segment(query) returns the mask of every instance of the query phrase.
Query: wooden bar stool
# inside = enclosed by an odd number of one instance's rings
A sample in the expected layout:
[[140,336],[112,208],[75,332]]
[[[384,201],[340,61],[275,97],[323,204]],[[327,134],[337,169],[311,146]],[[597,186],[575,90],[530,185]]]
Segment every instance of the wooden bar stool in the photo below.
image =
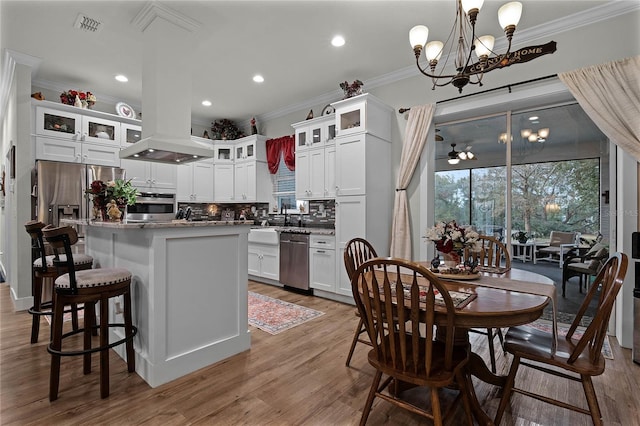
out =
[[[83,355],[83,370],[85,375],[91,373],[91,353],[100,352],[100,393],[102,398],[109,396],[109,349],[125,342],[128,371],[135,372],[135,360],[133,339],[138,329],[132,324],[131,301],[131,273],[125,268],[100,268],[76,271],[70,246],[77,241],[76,229],[69,227],[43,228],[44,237],[54,249],[63,249],[66,255],[66,265],[68,272],[55,279],[53,311],[53,338],[47,349],[52,356],[50,376],[50,401],[56,400],[58,395],[61,357]],[[64,304],[85,303],[85,319],[83,328],[63,334],[63,324]],[[124,304],[123,316],[125,323],[109,323],[109,298],[123,296]],[[84,336],[84,350],[62,350],[62,340],[82,331]],[[109,328],[124,328],[125,337],[109,344]],[[92,331],[95,327],[99,329],[99,346],[92,347]],[[99,324],[94,324],[95,305],[99,302],[100,307]]]
[[[38,257],[33,262],[32,293],[34,304],[28,311],[32,316],[31,343],[37,343],[39,335],[40,321],[40,317],[45,316],[52,316],[52,300],[43,300],[43,296],[44,292],[53,293],[53,283],[58,276],[65,272],[64,267],[59,268],[54,265],[54,260],[58,259],[61,263],[66,261],[66,255],[60,255],[56,252],[52,255],[46,255],[46,250],[44,244],[42,230],[47,225],[38,221],[30,221],[25,224],[26,230],[32,238],[35,247],[38,253]],[[93,264],[93,257],[83,254],[76,254],[73,259],[76,270],[80,270],[91,269]],[[72,313],[72,325],[74,330],[78,330],[78,324],[77,307],[74,303],[70,308],[64,311]]]

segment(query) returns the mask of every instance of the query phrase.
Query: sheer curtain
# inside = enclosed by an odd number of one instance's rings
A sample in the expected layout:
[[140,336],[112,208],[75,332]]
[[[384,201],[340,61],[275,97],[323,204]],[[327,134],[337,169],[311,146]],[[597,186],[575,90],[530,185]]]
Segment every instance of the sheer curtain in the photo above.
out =
[[640,56],[594,66],[559,74],[559,78],[568,88],[585,112],[609,139],[640,162]]
[[411,249],[411,236],[408,199],[406,193],[406,189],[410,182],[423,150],[430,124],[431,124],[435,107],[432,103],[428,105],[416,106],[410,108],[397,180],[396,187],[390,251],[391,256],[411,260],[412,256]]

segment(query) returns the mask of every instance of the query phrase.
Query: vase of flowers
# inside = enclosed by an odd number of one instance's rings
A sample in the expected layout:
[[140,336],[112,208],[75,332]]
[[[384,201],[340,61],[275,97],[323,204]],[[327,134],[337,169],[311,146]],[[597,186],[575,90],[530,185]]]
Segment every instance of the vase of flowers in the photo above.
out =
[[437,250],[443,258],[446,266],[450,268],[456,267],[462,263],[462,258],[464,255],[464,249],[468,247],[475,250],[477,247],[479,234],[470,227],[462,227],[458,226],[455,220],[447,222],[439,222],[434,226],[427,229],[425,238],[434,242]]
[[135,204],[137,199],[138,193],[137,189],[131,184],[131,180],[126,180],[117,179],[113,181],[104,182],[100,180],[93,181],[90,186],[85,192],[91,199],[93,204],[93,220],[120,221],[124,219],[126,212],[126,206]]
[[354,82],[350,84],[346,80],[338,86],[343,89],[344,95],[344,99],[345,99],[362,94],[362,90],[363,82],[359,80],[354,80]]
[[68,105],[75,105],[82,108],[92,108],[97,101],[95,95],[88,91],[86,92],[71,90],[61,93],[60,98],[61,103]]

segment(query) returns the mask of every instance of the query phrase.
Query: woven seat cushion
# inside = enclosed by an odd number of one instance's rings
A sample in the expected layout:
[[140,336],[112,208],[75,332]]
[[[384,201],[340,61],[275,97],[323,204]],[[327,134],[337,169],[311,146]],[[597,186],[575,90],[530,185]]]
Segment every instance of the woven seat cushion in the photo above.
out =
[[575,262],[577,263],[571,263],[566,267],[570,270],[586,274],[595,274],[598,265],[596,264],[596,268],[591,268],[591,262],[587,263]]
[[[88,264],[93,263],[93,259],[91,256],[83,254],[73,254],[74,265],[84,265]],[[53,261],[56,255],[47,255],[46,258],[46,267],[53,267],[54,265]],[[40,257],[34,261],[33,264],[34,267],[38,268],[42,267],[42,258]],[[66,262],[66,255],[58,255],[60,262]]]
[[[132,274],[127,269],[121,268],[98,268],[79,271],[76,271],[77,288],[85,288],[106,286],[123,282],[132,278]],[[70,283],[69,274],[63,274],[55,280],[55,284],[56,288],[70,288]]]

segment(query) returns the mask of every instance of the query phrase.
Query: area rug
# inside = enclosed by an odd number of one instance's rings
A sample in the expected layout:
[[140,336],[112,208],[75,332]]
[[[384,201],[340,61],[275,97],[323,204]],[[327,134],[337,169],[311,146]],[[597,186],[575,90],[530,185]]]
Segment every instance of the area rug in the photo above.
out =
[[249,325],[256,327],[270,334],[275,335],[316,318],[325,313],[298,305],[249,291],[248,294],[248,319]]
[[[534,322],[526,325],[547,332],[551,332],[551,323],[545,320],[538,320]],[[608,336],[605,336],[602,349],[601,351],[604,357],[604,358],[614,360],[613,355],[611,347]],[[563,337],[567,334],[569,327],[568,325],[558,324],[558,337]],[[578,327],[574,333],[574,338],[578,339],[583,335],[584,328]]]

